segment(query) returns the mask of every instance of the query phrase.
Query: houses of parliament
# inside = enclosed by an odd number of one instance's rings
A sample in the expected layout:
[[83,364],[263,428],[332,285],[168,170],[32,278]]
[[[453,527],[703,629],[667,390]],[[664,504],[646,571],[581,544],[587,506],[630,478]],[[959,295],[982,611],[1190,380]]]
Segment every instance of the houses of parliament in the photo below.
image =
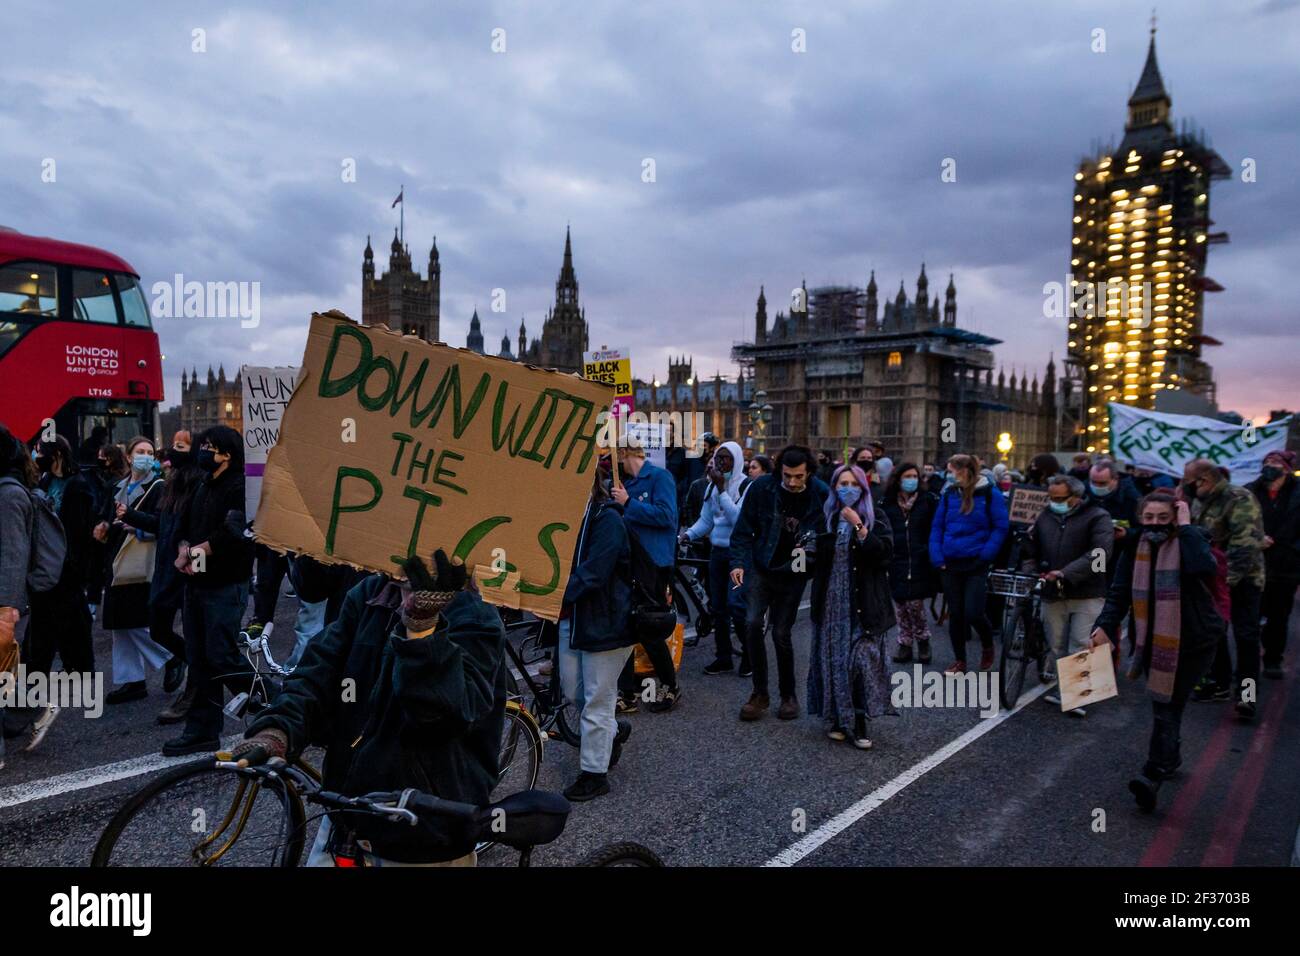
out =
[[[362,276],[362,322],[367,325],[380,325],[433,342],[440,341],[440,312],[441,265],[435,237],[430,250],[426,278],[413,268],[411,253],[395,232],[390,251],[388,268],[378,275],[369,236],[363,255]],[[588,328],[584,310],[579,303],[579,287],[574,268],[570,233],[567,227],[562,263],[555,287],[555,300],[545,317],[538,337],[529,340],[525,321],[521,320],[515,350],[508,335],[503,336],[496,356],[573,374],[580,371],[584,351],[588,349]],[[465,347],[480,354],[486,354],[480,319],[475,309]]]

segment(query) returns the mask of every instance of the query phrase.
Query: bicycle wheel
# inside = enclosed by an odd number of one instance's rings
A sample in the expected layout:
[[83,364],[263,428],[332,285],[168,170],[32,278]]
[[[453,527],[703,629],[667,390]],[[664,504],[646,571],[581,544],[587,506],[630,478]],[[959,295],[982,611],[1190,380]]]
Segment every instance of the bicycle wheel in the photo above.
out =
[[[516,701],[508,701],[503,730],[498,782],[490,796],[490,802],[495,802],[513,793],[534,788],[540,771],[543,742],[543,735],[532,715]],[[476,853],[483,854],[497,844],[491,841],[483,841],[476,845]]]
[[1019,605],[1008,612],[1002,635],[999,669],[1001,703],[1009,710],[1019,701],[1029,660],[1026,655],[1028,618],[1025,607]]
[[212,757],[170,768],[128,799],[109,822],[94,849],[91,866],[221,866],[296,867],[302,855],[305,837],[304,807],[300,796],[288,780],[253,780],[234,771],[218,769]]
[[491,799],[496,800],[508,794],[535,788],[540,770],[543,743],[541,732],[532,716],[517,701],[509,701],[506,707],[499,761],[498,783],[492,792]]
[[604,845],[576,864],[581,867],[611,867],[615,866],[646,867],[665,867],[664,863],[653,851],[642,845],[632,842],[622,842]]

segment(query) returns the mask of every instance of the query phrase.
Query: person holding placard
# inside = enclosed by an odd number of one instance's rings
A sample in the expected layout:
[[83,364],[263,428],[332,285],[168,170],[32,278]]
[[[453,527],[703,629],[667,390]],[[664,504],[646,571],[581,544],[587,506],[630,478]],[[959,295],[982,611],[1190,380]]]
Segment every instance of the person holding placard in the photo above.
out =
[[1183,711],[1194,686],[1208,670],[1226,626],[1214,603],[1212,585],[1218,569],[1208,532],[1192,524],[1188,504],[1162,488],[1144,497],[1139,507],[1139,537],[1135,548],[1122,552],[1103,607],[1090,638],[1092,647],[1109,642],[1118,657],[1121,621],[1133,610],[1136,646],[1127,668],[1129,678],[1145,677],[1152,701],[1153,723],[1146,765],[1128,785],[1142,810],[1153,810],[1161,784],[1172,776],[1181,764],[1180,728]]
[[[1055,671],[1055,661],[1087,648],[1092,624],[1102,607],[1107,588],[1106,570],[1111,562],[1114,539],[1112,521],[1105,510],[1086,498],[1083,484],[1076,477],[1061,474],[1048,479],[1048,506],[1040,512],[1025,541],[1023,570],[1045,577],[1053,585],[1045,589],[1041,608],[1044,627],[1053,658],[1050,672]],[[1051,703],[1060,703],[1059,695],[1049,694],[1044,698]],[[1067,711],[1075,716],[1086,716],[1083,707]]]
[[616,764],[632,729],[630,722],[615,714],[620,676],[638,640],[628,618],[633,593],[629,582],[631,551],[622,507],[611,498],[609,474],[598,469],[576,544],[572,570],[567,584],[558,627],[560,681],[566,698],[574,703],[580,726],[580,774],[563,793],[570,801],[581,802],[609,793],[608,773]]
[[[402,564],[405,581],[374,573],[348,591],[338,618],[308,645],[300,663],[269,707],[254,721],[228,758],[247,765],[296,756],[313,743],[323,744],[322,787],[349,795],[412,788],[461,803],[486,804],[500,777],[499,759],[508,689],[504,629],[498,612],[470,585],[466,565],[438,550],[433,554],[433,570],[416,555]],[[443,819],[424,819],[416,826],[360,815],[337,814],[322,821],[306,865],[326,867],[341,865],[472,866],[476,863],[474,838],[463,826]],[[340,694],[340,688],[351,686],[356,693]]]
[[[611,497],[622,507],[629,534],[636,536],[657,568],[657,580],[653,582],[655,595],[667,592],[675,562],[678,526],[677,494],[672,475],[647,461],[644,448],[639,447],[618,448],[619,481],[613,483]],[[670,710],[680,698],[681,692],[672,655],[666,640],[651,640],[642,644],[654,667],[658,685],[650,710],[658,712]],[[637,710],[635,690],[636,684],[633,659],[629,658],[623,673],[622,712],[629,713]]]

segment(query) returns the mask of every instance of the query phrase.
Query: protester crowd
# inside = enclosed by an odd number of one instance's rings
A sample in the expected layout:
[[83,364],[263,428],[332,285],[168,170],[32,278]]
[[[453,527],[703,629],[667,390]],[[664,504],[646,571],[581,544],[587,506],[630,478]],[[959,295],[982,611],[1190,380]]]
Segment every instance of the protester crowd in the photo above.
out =
[[[578,536],[556,634],[558,678],[580,717],[580,772],[565,794],[577,802],[606,794],[638,710],[667,713],[685,700],[670,592],[680,553],[696,556],[708,598],[713,652],[701,675],[747,680],[739,720],[816,718],[829,739],[869,750],[874,719],[890,714],[889,663],[929,665],[934,629],[946,614],[953,655],[947,674],[996,669],[1002,598],[988,593],[989,570],[1012,567],[1044,580],[1042,621],[1053,661],[1102,645],[1149,689],[1153,711],[1149,760],[1129,786],[1145,809],[1179,764],[1179,724],[1187,701],[1229,701],[1244,721],[1257,716],[1261,678],[1282,677],[1288,624],[1300,578],[1300,505],[1294,452],[1271,453],[1259,475],[1234,476],[1207,459],[1190,462],[1180,480],[1080,454],[1067,467],[1047,453],[1033,457],[1024,473],[959,452],[941,463],[894,461],[878,441],[843,455],[790,445],[771,457],[705,433],[692,454],[673,446],[661,468],[636,447],[620,447],[600,460]],[[176,435],[164,449],[142,436],[118,446],[93,433],[75,453],[64,437],[27,445],[0,425],[0,668],[93,673],[92,621],[112,635],[110,706],[147,698],[149,673],[162,671],[159,723],[179,725],[163,754],[211,753],[219,748],[227,693],[248,692],[251,676],[237,636],[270,627],[285,576],[298,600],[294,646],[282,692],[268,695],[235,755],[251,762],[299,752],[311,741],[326,741],[325,785],[356,791],[419,785],[456,800],[485,801],[495,776],[506,687],[501,618],[468,583],[463,565],[437,552],[433,569],[413,557],[400,578],[357,572],[263,549],[247,532],[242,438],[227,426]],[[412,854],[450,864],[468,861],[473,851],[450,834],[429,833],[411,845],[380,826],[364,838],[379,856],[399,862]],[[59,713],[50,706],[4,709],[4,736],[36,752]],[[797,684],[793,628],[807,592],[812,628],[806,681]],[[1012,528],[1010,497],[1019,486],[1046,492],[1046,505],[1030,524]],[[338,837],[325,830],[312,858],[332,860]],[[60,565],[46,581],[32,570],[57,551]],[[61,551],[50,546],[48,514],[62,531]],[[340,703],[338,687],[350,678],[356,691]]]

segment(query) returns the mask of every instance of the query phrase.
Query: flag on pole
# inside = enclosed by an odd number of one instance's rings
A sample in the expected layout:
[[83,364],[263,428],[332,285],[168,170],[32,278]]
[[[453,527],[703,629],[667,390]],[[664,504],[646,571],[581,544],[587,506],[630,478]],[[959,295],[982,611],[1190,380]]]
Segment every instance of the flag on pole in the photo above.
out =
[[395,199],[390,207],[391,208],[395,208],[399,203],[403,203],[404,186]]

